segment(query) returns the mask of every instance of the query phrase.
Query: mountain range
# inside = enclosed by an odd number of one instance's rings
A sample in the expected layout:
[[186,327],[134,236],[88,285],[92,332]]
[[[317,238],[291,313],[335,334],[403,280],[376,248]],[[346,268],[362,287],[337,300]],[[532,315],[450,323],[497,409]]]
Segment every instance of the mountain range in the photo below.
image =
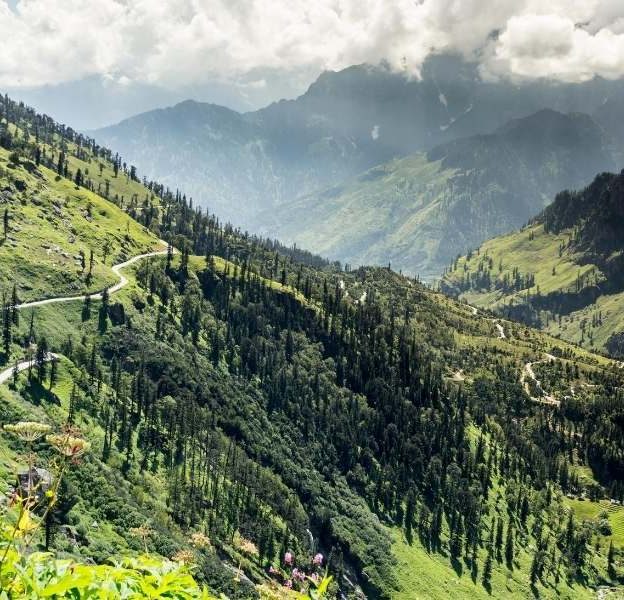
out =
[[542,110],[528,117],[512,120],[491,134],[458,139],[436,147],[429,151],[394,160],[371,169],[354,179],[300,199],[276,211],[266,211],[258,216],[259,223],[284,242],[296,243],[317,253],[337,258],[353,265],[391,263],[395,268],[430,279],[434,278],[458,255],[492,237],[519,227],[544,208],[561,188],[586,185],[598,171],[615,168],[611,142],[603,130],[587,115],[576,113],[566,115],[550,110]]
[[[519,84],[482,81],[475,66],[454,56],[432,56],[424,65],[421,79],[410,79],[385,67],[363,65],[321,75],[299,99],[278,102],[256,112],[240,113],[219,106],[189,101],[136,116],[92,133],[100,142],[119,151],[126,161],[136,165],[149,179],[156,176],[168,186],[183,188],[197,205],[207,207],[220,217],[248,230],[276,237],[351,264],[386,264],[431,278],[453,257],[490,237],[520,225],[545,205],[557,190],[587,184],[595,172],[614,168],[621,155],[620,113],[623,82],[597,79],[581,84],[559,84],[542,81]],[[378,198],[389,197],[388,206],[378,211]],[[440,239],[453,241],[440,250]]]

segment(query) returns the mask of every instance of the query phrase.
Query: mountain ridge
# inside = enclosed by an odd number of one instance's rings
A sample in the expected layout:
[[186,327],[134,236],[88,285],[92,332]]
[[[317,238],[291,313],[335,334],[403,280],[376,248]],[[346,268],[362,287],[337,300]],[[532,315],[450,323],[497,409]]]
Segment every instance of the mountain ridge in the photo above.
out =
[[[622,372],[615,362],[519,324],[474,310],[386,267],[344,269],[303,252],[244,233],[193,207],[183,193],[145,179],[113,152],[2,97],[0,121],[2,204],[8,211],[6,242],[0,245],[4,296],[2,372],[29,356],[35,339],[40,357],[30,377],[17,373],[13,388],[0,388],[3,423],[27,416],[57,425],[68,420],[88,433],[93,452],[70,473],[55,518],[53,551],[105,563],[116,550],[175,556],[180,549],[198,567],[194,573],[215,592],[251,600],[264,598],[275,566],[309,568],[310,540],[324,555],[335,582],[330,595],[349,594],[377,599],[527,597],[536,592],[545,597],[593,598],[593,586],[607,581],[616,587],[621,568],[615,559],[624,548],[624,509],[620,503],[624,497],[623,464],[610,450],[622,441],[619,406],[610,395],[622,386]],[[93,245],[93,274],[114,285],[110,263],[148,250],[162,237],[181,251],[137,262],[123,273],[129,282],[112,297],[35,306],[31,318],[13,320],[13,308],[27,291],[30,299],[62,293],[57,282],[32,268],[23,269],[17,287],[8,265],[19,248],[26,265],[46,265],[61,279],[66,273],[87,286],[88,266],[61,253],[77,244]],[[0,481],[9,482],[20,451],[2,428]],[[62,357],[54,382],[42,353],[44,347]],[[189,542],[197,531],[210,536],[210,545],[198,550]],[[41,245],[58,234],[60,251]]]
[[442,280],[443,289],[452,294],[466,299],[479,306],[491,308],[500,314],[511,315],[574,342],[612,353],[624,331],[624,315],[620,306],[624,291],[624,230],[624,171],[617,173],[601,173],[586,187],[578,191],[564,191],[523,229],[488,241],[477,250],[456,261]]
[[[480,80],[476,66],[453,56],[431,56],[423,66],[422,79],[408,79],[382,66],[359,65],[337,72],[325,72],[298,99],[276,102],[255,112],[228,114],[226,128],[236,121],[236,130],[247,132],[226,150],[201,135],[202,128],[208,125],[213,132],[221,131],[219,119],[204,118],[197,121],[198,130],[182,137],[159,138],[158,129],[167,123],[153,123],[138,131],[127,132],[120,124],[92,132],[97,139],[119,151],[149,177],[158,176],[169,183],[175,181],[201,205],[210,207],[222,217],[253,230],[255,216],[260,210],[278,209],[304,195],[335,185],[388,160],[421,151],[451,140],[493,130],[511,119],[548,107],[565,112],[578,111],[592,114],[606,98],[613,97],[624,84],[599,79],[578,85],[551,85],[541,82],[514,86],[507,82],[485,82]],[[245,124],[254,122],[260,130],[247,130]],[[178,110],[188,110],[188,105],[181,103]],[[238,171],[230,165],[235,160]]]
[[268,211],[259,215],[259,222],[271,235],[352,264],[384,264],[389,262],[408,273],[434,278],[453,258],[493,236],[519,227],[543,208],[561,188],[587,184],[596,172],[613,167],[611,143],[600,126],[587,115],[576,113],[567,115],[551,110],[542,110],[532,115],[511,121],[493,132],[455,140],[439,146],[427,152],[377,166],[355,179],[301,199],[286,206],[278,214]]

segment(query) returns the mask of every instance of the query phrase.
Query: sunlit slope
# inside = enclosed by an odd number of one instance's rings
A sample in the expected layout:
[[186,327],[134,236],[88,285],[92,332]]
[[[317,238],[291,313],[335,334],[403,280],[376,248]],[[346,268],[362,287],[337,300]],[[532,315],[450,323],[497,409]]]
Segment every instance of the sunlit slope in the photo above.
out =
[[624,328],[624,284],[622,222],[624,199],[622,176],[603,174],[582,192],[560,194],[552,205],[530,225],[512,233],[490,240],[468,254],[455,260],[441,282],[444,290],[475,305],[518,318],[578,344],[619,354],[617,341]]
[[0,231],[0,261],[3,267],[0,273],[0,288],[9,291],[16,285],[20,301],[93,291],[117,282],[118,278],[110,270],[111,265],[158,246],[158,238],[135,221],[117,206],[83,187],[77,187],[72,181],[61,178],[44,166],[37,167],[26,159],[14,156],[0,148],[0,210],[6,217],[6,236]]

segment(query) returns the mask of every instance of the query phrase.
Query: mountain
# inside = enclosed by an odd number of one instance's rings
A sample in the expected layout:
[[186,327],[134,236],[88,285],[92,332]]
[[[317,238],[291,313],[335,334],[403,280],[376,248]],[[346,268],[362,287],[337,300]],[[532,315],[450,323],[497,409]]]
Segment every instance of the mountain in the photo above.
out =
[[621,341],[624,337],[624,227],[624,172],[618,175],[607,173],[600,174],[590,185],[578,192],[561,192],[541,214],[520,230],[486,242],[476,251],[456,261],[442,281],[443,288],[477,306],[490,308],[498,313],[513,316],[581,345],[609,352],[622,358]]
[[[402,598],[593,598],[598,584],[619,590],[624,524],[624,471],[621,410],[624,372],[616,362],[521,324],[492,318],[385,267],[343,269],[316,256],[241,231],[192,206],[186,197],[119,164],[116,152],[3,96],[0,100],[0,195],[4,226],[0,255],[2,279],[2,352],[0,360],[0,482],[10,501],[1,517],[0,543],[11,559],[0,564],[0,582],[52,596],[78,597],[78,587],[105,575],[129,597],[124,578],[137,578],[135,597],[201,597],[187,570],[214,595],[244,599],[299,598],[287,588],[316,585],[299,573],[331,574],[333,583],[315,597]],[[38,481],[57,481],[51,493],[39,494],[38,509],[18,501],[15,472],[29,495],[31,465]],[[41,438],[42,425],[64,433]],[[47,546],[51,555],[32,552]]]
[[257,218],[264,230],[283,240],[354,265],[391,263],[395,268],[429,278],[436,277],[451,260],[487,239],[518,227],[542,209],[558,190],[566,187],[586,185],[598,171],[614,168],[612,143],[603,130],[587,115],[576,113],[566,115],[550,110],[543,110],[527,117],[512,120],[491,134],[461,138],[437,147],[430,151],[395,160],[372,169],[352,180],[300,199],[283,207],[278,211],[268,211]]
[[429,149],[454,139],[492,131],[514,118],[525,116],[543,108],[591,114],[607,100],[623,89],[622,82],[597,79],[581,84],[556,84],[541,81],[514,85],[507,81],[487,82],[480,79],[477,66],[453,56],[431,56],[425,63],[420,79],[404,77],[383,66],[354,66],[338,72],[324,72],[303,95],[294,100],[276,102],[261,110],[242,114],[209,104],[184,102],[171,108],[148,112],[96,131],[92,135],[101,143],[114,148],[149,178],[157,177],[167,185],[180,187],[200,205],[209,208],[222,218],[257,232],[256,216],[259,211],[277,209],[301,197],[342,182],[389,160]]

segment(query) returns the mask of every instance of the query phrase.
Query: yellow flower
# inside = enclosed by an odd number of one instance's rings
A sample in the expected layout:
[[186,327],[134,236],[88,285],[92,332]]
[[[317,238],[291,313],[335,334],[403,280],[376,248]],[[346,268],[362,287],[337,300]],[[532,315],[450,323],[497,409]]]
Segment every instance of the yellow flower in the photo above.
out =
[[15,434],[23,440],[29,442],[33,442],[41,438],[51,430],[50,426],[45,424],[36,422],[25,421],[23,422],[19,422],[15,424],[8,424],[4,426],[5,430]]
[[28,510],[25,510],[22,514],[17,525],[17,531],[21,536],[25,535],[34,530],[38,528],[38,523],[32,519]]
[[189,550],[180,550],[171,557],[173,561],[177,562],[186,563],[193,563],[195,560],[195,556],[193,552]]
[[70,458],[75,458],[87,452],[90,448],[90,443],[82,438],[75,437],[68,434],[54,434],[46,436],[46,439],[50,445],[54,447],[60,454]]
[[250,555],[257,556],[259,553],[258,549],[254,542],[244,537],[237,532],[234,538],[234,545],[241,551],[245,553]]
[[195,532],[191,534],[190,541],[192,546],[199,549],[207,548],[211,546],[210,540],[204,533],[200,532]]

